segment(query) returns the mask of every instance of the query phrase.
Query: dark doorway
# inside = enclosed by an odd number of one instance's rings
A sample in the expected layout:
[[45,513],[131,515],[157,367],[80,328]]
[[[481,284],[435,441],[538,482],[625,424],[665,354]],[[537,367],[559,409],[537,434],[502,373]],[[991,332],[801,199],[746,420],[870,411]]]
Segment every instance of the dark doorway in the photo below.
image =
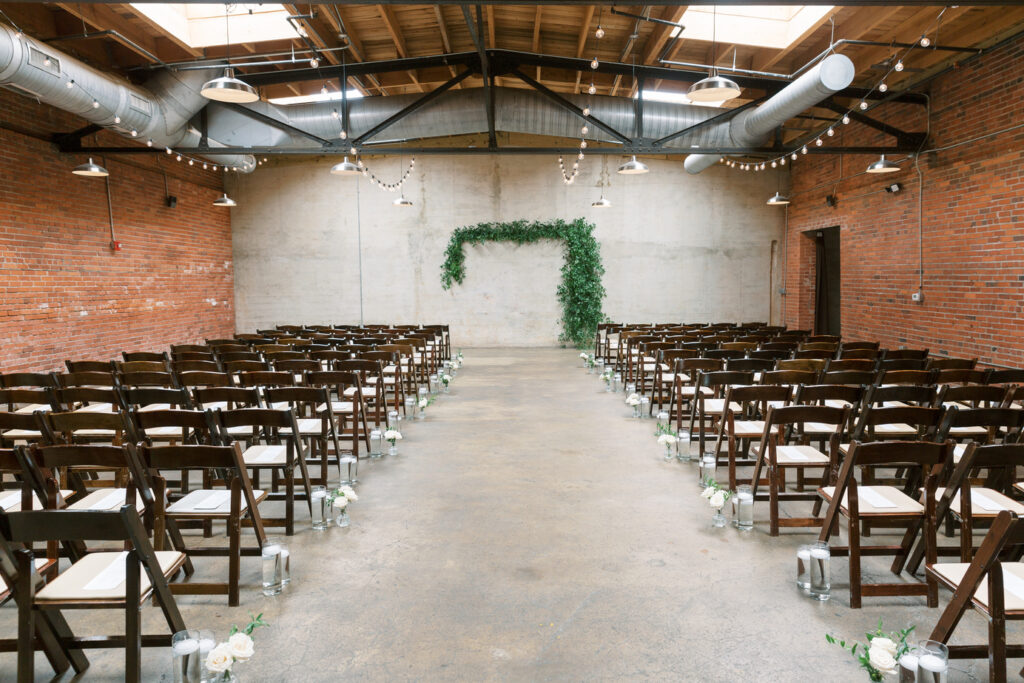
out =
[[836,226],[810,232],[816,244],[815,314],[813,331],[817,334],[841,335],[840,303],[841,299],[841,269],[839,228]]

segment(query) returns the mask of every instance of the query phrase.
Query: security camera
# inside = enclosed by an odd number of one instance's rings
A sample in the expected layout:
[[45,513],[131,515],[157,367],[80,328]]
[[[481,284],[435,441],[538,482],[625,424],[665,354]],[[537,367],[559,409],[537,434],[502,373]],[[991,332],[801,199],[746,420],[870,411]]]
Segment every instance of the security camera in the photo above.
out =
[[900,192],[903,188],[902,184],[898,183],[893,183],[888,185],[884,188],[886,192],[891,193],[896,193]]

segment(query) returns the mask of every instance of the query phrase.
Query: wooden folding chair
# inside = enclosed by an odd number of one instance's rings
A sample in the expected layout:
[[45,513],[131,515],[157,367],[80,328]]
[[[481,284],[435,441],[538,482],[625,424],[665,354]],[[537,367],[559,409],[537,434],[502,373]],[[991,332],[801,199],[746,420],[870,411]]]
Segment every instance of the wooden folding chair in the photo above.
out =
[[[729,385],[752,385],[754,372],[723,371],[698,372],[696,379],[696,394],[691,404],[689,430],[692,436],[696,424],[699,431],[699,453],[705,454],[706,431],[718,434],[718,426],[729,409],[737,412],[741,410],[738,404],[727,404],[723,398]],[[707,396],[702,389],[710,390],[711,395]]]
[[[80,653],[83,648],[123,648],[125,652],[124,680],[134,682],[142,680],[141,647],[169,647],[173,633],[187,628],[167,584],[169,579],[182,569],[186,559],[185,554],[175,551],[154,551],[138,514],[130,504],[115,511],[69,510],[0,513],[0,575],[13,589],[18,611],[18,682],[28,683],[34,679],[34,653],[37,648],[36,636],[49,630],[79,671],[88,665]],[[15,548],[15,544],[49,541],[121,541],[129,547],[124,552],[90,552],[41,588],[34,569],[34,557],[32,551]],[[125,635],[74,636],[60,612],[68,609],[119,609],[125,612]],[[155,598],[167,623],[168,634],[148,635],[142,633],[141,610],[151,596]]]
[[[989,681],[999,683],[1007,682],[1007,658],[1024,658],[1024,645],[1006,643],[1006,621],[1024,620],[1024,597],[1020,588],[1024,581],[1024,563],[1000,559],[1011,552],[1018,556],[1024,540],[1024,521],[1013,512],[1004,510],[997,514],[972,562],[929,564],[926,568],[926,575],[954,592],[929,638],[947,644],[950,659],[989,659]],[[951,636],[965,613],[971,607],[988,621],[989,637],[987,645],[948,645]]]
[[[821,525],[818,506],[813,506],[813,516],[802,518],[781,518],[779,504],[783,501],[815,501],[819,500],[817,492],[803,492],[803,483],[806,469],[822,469],[820,485],[825,486],[834,470],[838,469],[840,436],[849,420],[850,407],[837,407],[810,405],[784,405],[778,406],[772,405],[767,408],[767,418],[763,421],[752,484],[755,500],[767,500],[769,504],[770,536],[777,536],[781,527],[816,527]],[[789,468],[799,472],[799,491],[786,491],[786,472]],[[812,438],[819,441],[824,438],[829,444],[828,454],[809,445]],[[768,493],[759,492],[762,470],[766,471],[768,482]]]
[[[266,492],[253,489],[242,455],[241,445],[237,442],[230,446],[186,445],[168,446],[144,446],[140,453],[143,466],[149,470],[155,501],[153,525],[156,551],[164,548],[164,531],[177,524],[198,523],[205,526],[213,522],[225,522],[229,547],[212,547],[208,545],[187,548],[180,534],[171,535],[173,548],[192,557],[227,556],[229,561],[227,583],[198,582],[176,583],[170,585],[172,593],[198,595],[227,594],[229,606],[239,605],[240,564],[242,556],[258,556],[267,539],[258,506],[267,496]],[[227,490],[207,487],[192,491],[171,504],[166,503],[167,481],[159,474],[162,469],[221,471],[229,473]],[[252,525],[257,541],[257,547],[242,548],[241,531],[243,524]]]
[[[722,404],[724,412],[723,419],[719,421],[717,437],[714,452],[716,462],[720,458],[723,442],[727,443],[727,455],[729,478],[729,488],[735,490],[738,483],[751,483],[748,480],[739,481],[736,471],[738,466],[754,466],[757,462],[756,458],[751,457],[751,443],[756,440],[763,439],[766,426],[763,418],[771,407],[780,407],[788,404],[792,396],[791,387],[787,385],[728,385],[725,390],[725,397]],[[769,440],[778,437],[778,430],[773,428],[769,433]],[[705,411],[708,407],[708,400],[705,398]]]
[[[923,528],[925,553],[928,562],[934,563],[936,559],[936,535],[935,494],[943,465],[952,458],[952,444],[917,441],[892,441],[868,443],[853,441],[833,485],[819,488],[819,493],[828,504],[819,540],[827,543],[838,526],[840,515],[848,519],[848,546],[832,546],[833,556],[849,555],[850,591],[850,608],[860,608],[863,596],[926,595],[929,608],[937,606],[937,585],[934,578],[929,577],[925,584],[907,583],[889,583],[863,584],[861,576],[861,556],[894,556],[892,572],[898,574],[903,558],[911,552],[911,547],[919,529]],[[910,478],[911,482],[924,481],[924,503],[920,502],[896,486],[858,485],[854,475],[858,467],[890,467],[920,470],[920,476]],[[906,525],[907,529],[899,545],[862,546],[860,538],[860,524],[868,520],[889,526]]]
[[[268,403],[276,408],[287,407],[296,412],[299,438],[309,444],[307,451],[310,461],[320,463],[320,477],[311,479],[312,483],[328,486],[328,467],[331,444],[337,461],[340,475],[340,467],[341,449],[338,436],[338,425],[329,397],[328,390],[324,387],[303,386],[291,387],[266,388],[265,393]],[[282,434],[290,434],[290,427],[282,429]]]
[[[265,470],[270,471],[273,478],[272,491],[268,496],[273,500],[285,500],[285,518],[264,518],[264,526],[283,526],[289,536],[294,534],[294,504],[296,499],[305,500],[312,514],[311,485],[306,463],[307,455],[303,445],[294,411],[290,409],[279,410],[255,408],[245,408],[233,410],[218,409],[215,413],[219,430],[225,446],[237,441],[245,445],[242,457],[244,466],[253,470],[253,485],[259,487],[259,474]],[[296,494],[295,468],[297,464],[303,493]],[[277,473],[283,473],[284,492],[278,491]],[[246,434],[238,432],[244,427]]]

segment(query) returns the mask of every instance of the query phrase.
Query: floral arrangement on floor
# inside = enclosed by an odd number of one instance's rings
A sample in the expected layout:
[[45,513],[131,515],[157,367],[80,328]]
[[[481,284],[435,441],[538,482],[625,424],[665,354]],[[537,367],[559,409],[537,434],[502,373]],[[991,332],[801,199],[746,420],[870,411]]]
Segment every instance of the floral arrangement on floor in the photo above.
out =
[[583,360],[583,364],[588,370],[593,368],[595,364],[595,357],[593,354],[582,352],[579,357]]
[[448,387],[452,379],[451,375],[447,374],[443,374],[439,377],[441,381],[446,388]]
[[331,492],[329,496],[329,502],[332,507],[341,510],[346,509],[349,503],[358,501],[358,497],[355,492],[351,487],[346,485],[338,488]]
[[671,428],[670,424],[659,422],[656,425],[656,430],[654,434],[659,439],[659,443],[664,443],[661,439],[662,436],[669,435],[676,439],[676,435]]
[[459,365],[460,367],[463,363],[464,357],[463,353],[461,349],[458,349],[455,358]]
[[602,379],[606,385],[610,383],[614,375],[614,369],[610,368],[606,368],[602,374]]
[[641,401],[639,395],[636,393],[631,393],[625,400],[626,404],[632,407],[636,407],[640,405]]
[[259,627],[269,625],[262,618],[262,613],[256,616],[250,615],[250,622],[241,630],[233,624],[228,640],[220,643],[211,649],[207,655],[204,664],[207,671],[214,675],[210,681],[226,681],[231,680],[233,666],[237,663],[249,661],[254,654],[254,642],[251,636],[254,630]]
[[850,652],[860,663],[861,668],[865,669],[871,681],[882,681],[884,677],[897,674],[900,659],[911,650],[906,641],[908,637],[914,629],[914,625],[896,632],[885,633],[882,628],[883,623],[880,618],[876,631],[866,633],[867,645],[855,642],[848,646],[846,641],[826,633],[826,641],[831,644],[835,644]]
[[384,433],[384,439],[390,443],[392,450],[396,448],[396,442],[404,437],[402,435],[397,429],[387,429]]
[[702,497],[708,500],[711,507],[720,511],[732,495],[729,490],[721,488],[719,484],[713,479],[709,477],[705,482],[705,487],[702,493]]

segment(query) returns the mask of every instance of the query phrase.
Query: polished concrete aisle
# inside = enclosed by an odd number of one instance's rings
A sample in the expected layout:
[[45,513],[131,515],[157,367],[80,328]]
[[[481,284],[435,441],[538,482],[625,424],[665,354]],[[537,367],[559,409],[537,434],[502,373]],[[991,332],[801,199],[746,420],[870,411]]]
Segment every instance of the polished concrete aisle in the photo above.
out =
[[[560,349],[478,349],[466,351],[466,363],[448,396],[440,396],[428,419],[408,428],[398,456],[365,463],[349,530],[309,531],[304,510],[302,529],[292,540],[294,581],[285,594],[269,599],[257,593],[258,560],[245,557],[242,606],[229,609],[222,598],[181,598],[189,627],[225,629],[261,610],[272,626],[257,632],[257,656],[237,669],[242,681],[325,680],[562,680],[643,680],[758,681],[863,680],[865,676],[839,648],[825,644],[826,631],[854,639],[883,617],[892,629],[914,624],[927,633],[939,615],[917,598],[866,599],[863,611],[847,609],[846,561],[834,562],[835,599],[820,604],[800,595],[794,585],[795,547],[814,535],[806,530],[771,540],[763,523],[750,533],[709,527],[711,511],[699,494],[695,467],[662,460],[652,421],[633,421],[621,395],[606,394],[599,379],[580,369],[576,351]],[[86,680],[118,679],[120,653],[96,654]],[[167,671],[168,654],[159,648],[145,653],[147,680]],[[971,634],[985,638],[976,618],[966,618]],[[157,609],[148,608],[146,624],[159,629]],[[5,610],[4,627],[13,634],[10,610]],[[5,672],[10,674],[14,657],[4,655]],[[984,678],[984,666],[971,671]]]

